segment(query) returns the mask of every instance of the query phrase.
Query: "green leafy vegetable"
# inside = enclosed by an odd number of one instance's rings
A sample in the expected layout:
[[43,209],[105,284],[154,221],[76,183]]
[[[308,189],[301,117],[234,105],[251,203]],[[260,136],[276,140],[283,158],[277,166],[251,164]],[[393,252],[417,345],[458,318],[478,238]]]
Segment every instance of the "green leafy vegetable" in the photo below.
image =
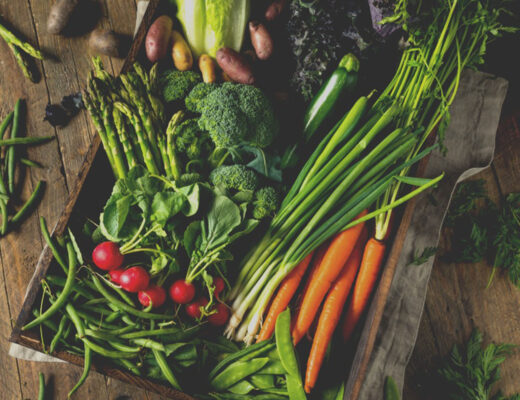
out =
[[417,253],[414,255],[414,259],[408,265],[413,264],[418,266],[423,264],[428,261],[431,257],[435,255],[438,249],[437,247],[427,247],[423,249],[422,253]]

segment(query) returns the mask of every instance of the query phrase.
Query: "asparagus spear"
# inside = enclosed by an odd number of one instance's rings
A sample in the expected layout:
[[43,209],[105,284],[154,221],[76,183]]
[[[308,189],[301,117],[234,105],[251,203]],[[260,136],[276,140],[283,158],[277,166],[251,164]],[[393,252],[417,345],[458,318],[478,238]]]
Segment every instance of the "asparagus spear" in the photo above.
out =
[[27,42],[24,41],[19,38],[10,31],[0,22],[0,35],[7,43],[19,47],[23,51],[29,55],[37,59],[42,60],[44,59],[42,53]]
[[30,61],[26,57],[20,50],[19,48],[12,44],[13,43],[8,42],[8,46],[9,46],[21,70],[25,77],[29,79],[31,82],[36,83],[38,82],[38,75],[36,75],[34,68],[30,65]]
[[122,117],[121,112],[117,108],[113,108],[113,118],[118,135],[123,148],[128,165],[129,170],[137,165],[137,163],[132,145],[132,144],[127,134],[126,129],[125,122]]

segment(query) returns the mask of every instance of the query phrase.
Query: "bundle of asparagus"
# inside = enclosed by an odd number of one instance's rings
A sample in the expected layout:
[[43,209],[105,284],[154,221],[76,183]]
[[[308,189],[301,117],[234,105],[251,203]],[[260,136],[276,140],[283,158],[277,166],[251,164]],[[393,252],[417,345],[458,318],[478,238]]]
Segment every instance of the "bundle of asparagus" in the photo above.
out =
[[152,68],[148,75],[139,63],[133,64],[133,70],[116,78],[111,75],[104,69],[100,59],[93,57],[94,69],[88,79],[88,87],[84,96],[85,105],[99,134],[106,153],[116,178],[123,178],[131,168],[138,164],[145,166],[151,174],[171,175],[172,170],[175,166],[175,161],[172,154],[168,154],[166,144],[168,136],[172,134],[172,122],[166,130],[165,125],[163,105],[157,96],[157,64]]
[[32,45],[16,36],[16,35],[4,26],[0,20],[0,37],[7,43],[24,75],[30,80],[35,83],[40,79],[34,67],[30,65],[30,61],[28,56],[41,60],[44,58],[41,52],[33,47]]

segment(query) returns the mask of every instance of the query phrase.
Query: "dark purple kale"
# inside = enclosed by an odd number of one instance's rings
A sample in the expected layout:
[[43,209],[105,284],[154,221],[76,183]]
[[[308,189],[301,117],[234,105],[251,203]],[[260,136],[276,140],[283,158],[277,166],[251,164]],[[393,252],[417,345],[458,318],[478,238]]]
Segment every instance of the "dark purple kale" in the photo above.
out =
[[66,111],[61,105],[55,104],[48,104],[45,109],[45,115],[44,120],[49,122],[53,127],[60,126],[65,126],[69,122],[70,118]]
[[84,105],[81,92],[80,92],[66,96],[64,96],[61,102],[61,105],[66,111],[70,116],[76,115],[80,110],[84,108]]

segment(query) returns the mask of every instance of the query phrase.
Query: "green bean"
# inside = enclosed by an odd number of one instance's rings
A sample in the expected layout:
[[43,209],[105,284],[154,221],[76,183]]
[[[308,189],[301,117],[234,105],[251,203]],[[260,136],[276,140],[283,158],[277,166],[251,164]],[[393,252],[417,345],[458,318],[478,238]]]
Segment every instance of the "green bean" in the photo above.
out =
[[167,380],[174,388],[178,390],[182,390],[178,382],[168,364],[164,353],[153,348],[152,351],[156,361],[164,376]]
[[[50,320],[45,320],[43,323],[43,325],[49,329],[54,332],[57,332],[58,330],[58,326],[54,321]],[[39,317],[41,315],[38,309],[33,309],[32,312],[35,317]]]
[[42,217],[40,217],[40,226],[42,234],[46,242],[48,247],[50,248],[53,255],[56,260],[62,268],[67,275],[68,271],[68,270],[64,261],[54,243],[51,237],[47,227],[45,219]]
[[401,397],[397,385],[391,376],[387,376],[385,382],[384,389],[385,397],[384,395],[384,400],[400,400]]
[[215,366],[208,376],[209,380],[211,380],[221,371],[226,367],[236,361],[246,361],[263,354],[268,352],[275,348],[275,344],[268,341],[263,341],[252,345],[232,354],[224,359]]
[[119,342],[113,340],[108,343],[113,347],[113,348],[119,351],[131,353],[138,353],[142,350],[141,347],[137,347],[129,346]]
[[80,339],[83,339],[85,335],[85,328],[83,322],[80,317],[80,314],[79,314],[71,303],[68,303],[65,308],[70,318],[76,329],[77,334]]
[[287,373],[296,377],[300,377],[299,368],[295,353],[290,330],[290,310],[288,308],[278,316],[275,326],[275,335],[276,345],[281,362]]
[[11,123],[12,119],[13,121],[14,112],[10,112],[4,119],[0,125],[0,139],[2,139],[4,135],[5,132]]
[[133,326],[126,326],[122,328],[111,329],[103,328],[98,328],[97,325],[96,325],[89,323],[89,328],[96,330],[99,330],[105,333],[110,334],[113,336],[122,338],[122,334],[127,333],[134,330],[139,325]]
[[[76,282],[73,287],[73,291],[89,300],[83,304],[85,304],[90,301],[96,300],[97,301],[102,301],[106,302],[106,299],[102,298],[94,298],[94,294],[88,291],[88,289],[82,286]],[[62,287],[65,285],[66,279],[60,276],[52,275],[46,275],[45,280],[50,284]]]
[[[4,235],[7,231],[8,223],[8,213],[6,201],[2,200],[0,202],[0,214],[2,217],[2,224],[0,228],[0,235]],[[4,186],[2,177],[0,175],[0,180],[2,186],[3,184]]]
[[186,336],[187,334],[191,335],[198,332],[200,328],[198,325],[184,330],[177,328],[156,329],[152,330],[145,330],[127,333],[120,336],[121,338],[128,339],[146,338],[148,337],[155,336],[168,335],[170,339],[176,341],[176,342],[186,340]]
[[85,335],[89,336],[93,338],[108,341],[115,339],[115,336],[112,335],[95,329],[85,328]]
[[263,358],[256,358],[252,360],[244,361],[238,361],[230,365],[214,378],[210,381],[210,385],[217,391],[222,391],[226,389],[247,377],[255,373],[266,365],[270,358],[265,357]]
[[27,145],[35,145],[44,143],[54,139],[54,136],[43,136],[41,137],[21,137],[5,139],[0,139],[0,146],[6,146]]
[[113,360],[115,363],[125,368],[137,376],[141,376],[142,375],[137,366],[135,365],[130,361],[126,359],[122,359],[120,360]]
[[36,326],[40,324],[44,320],[49,318],[62,308],[66,303],[69,296],[72,291],[73,287],[74,280],[76,275],[76,258],[75,251],[71,243],[67,243],[67,247],[69,262],[69,269],[66,283],[61,293],[53,304],[42,314],[40,316],[23,327],[22,330],[27,330]]
[[[7,150],[6,158],[7,160],[7,165],[8,187],[9,193],[13,193],[14,191],[15,162],[16,155],[14,145]],[[11,131],[11,139],[16,139],[19,133],[22,107],[23,104],[20,98],[16,103],[14,108],[14,112],[13,123]]]
[[49,353],[53,353],[57,344],[62,337],[63,335],[67,319],[66,315],[63,315],[60,321],[58,328],[58,330],[53,338],[49,347]]
[[120,310],[115,306],[111,304],[108,304],[109,308],[110,308],[114,311],[116,311],[120,313],[121,316],[122,314],[121,320],[127,324],[127,325],[134,326],[136,325],[136,322],[131,319],[128,315],[128,314]]
[[123,311],[128,312],[128,313],[144,319],[159,319],[163,320],[167,318],[164,314],[156,314],[143,312],[131,307],[127,304],[120,301],[114,296],[109,293],[96,276],[92,272],[91,276],[94,283],[99,292],[111,303],[116,306]]
[[[116,286],[111,282],[103,278],[103,281],[108,285],[115,291],[116,291],[121,298],[125,302],[130,306],[135,308],[135,304],[134,303],[122,289]],[[99,290],[94,283],[87,280],[86,279],[85,284],[97,292],[99,292]]]
[[12,217],[11,222],[14,224],[18,223],[22,219],[24,218],[31,208],[36,202],[40,196],[45,186],[43,181],[39,181],[36,186],[34,190],[29,198],[15,215]]
[[43,168],[43,165],[35,161],[25,158],[21,157],[23,158],[20,158],[20,162],[25,165],[30,167]]
[[145,338],[141,339],[132,339],[131,342],[140,346],[143,347],[164,352],[166,350],[163,344],[159,342],[154,341],[150,339],[146,339]]
[[82,374],[80,378],[76,384],[71,390],[68,394],[69,399],[72,395],[74,393],[80,388],[87,378],[91,368],[92,358],[92,352],[89,346],[84,342],[84,366]]
[[91,348],[91,350],[105,357],[110,358],[121,359],[134,358],[138,355],[135,353],[131,353],[127,352],[117,351],[110,350],[86,338],[81,339]]
[[39,385],[38,400],[44,400],[45,396],[45,383],[44,374],[41,372],[39,372]]

